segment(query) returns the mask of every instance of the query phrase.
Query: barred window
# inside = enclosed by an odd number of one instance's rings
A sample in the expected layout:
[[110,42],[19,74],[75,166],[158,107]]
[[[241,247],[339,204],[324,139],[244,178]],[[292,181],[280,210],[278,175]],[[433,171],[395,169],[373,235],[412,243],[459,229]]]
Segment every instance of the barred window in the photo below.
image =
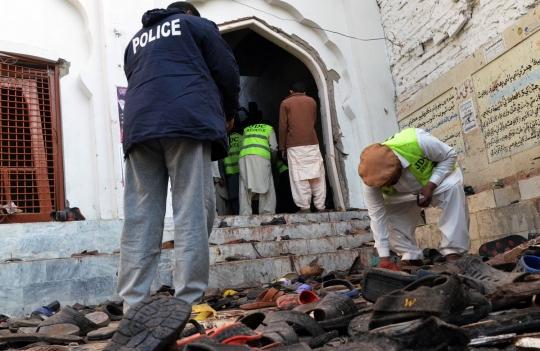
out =
[[64,199],[60,114],[59,109],[58,65],[0,53],[0,224],[28,222],[49,221],[52,210],[63,209]]

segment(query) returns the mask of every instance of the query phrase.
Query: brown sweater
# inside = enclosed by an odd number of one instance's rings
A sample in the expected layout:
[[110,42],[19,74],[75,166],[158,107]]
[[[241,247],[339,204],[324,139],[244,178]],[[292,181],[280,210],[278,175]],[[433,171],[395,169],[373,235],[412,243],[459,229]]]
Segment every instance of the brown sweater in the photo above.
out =
[[279,130],[279,150],[284,151],[290,147],[313,145],[319,144],[314,126],[316,121],[317,115],[316,111],[317,107],[315,100],[303,93],[293,93],[282,102],[280,107]]

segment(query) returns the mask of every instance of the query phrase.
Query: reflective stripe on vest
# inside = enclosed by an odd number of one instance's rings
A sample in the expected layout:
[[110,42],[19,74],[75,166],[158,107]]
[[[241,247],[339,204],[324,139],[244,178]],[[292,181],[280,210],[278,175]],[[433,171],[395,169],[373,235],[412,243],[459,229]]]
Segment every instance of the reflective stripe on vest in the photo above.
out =
[[230,135],[230,141],[229,156],[223,159],[225,169],[225,173],[228,175],[239,174],[239,167],[238,163],[241,146],[241,140],[242,136],[238,133],[234,133]]
[[[382,143],[381,144],[386,145],[399,154],[410,163],[409,170],[421,184],[426,185],[431,177],[434,166],[433,162],[425,157],[419,145],[414,128],[407,128],[397,133]],[[391,194],[393,193],[393,187],[382,187],[384,193]]]
[[288,170],[288,168],[286,164],[282,161],[277,159],[276,166],[278,170],[278,174],[280,175],[284,172]]
[[247,155],[256,155],[264,157],[270,160],[271,156],[270,144],[269,143],[270,135],[273,130],[271,126],[264,124],[257,124],[251,126],[244,129],[244,135],[243,139],[242,148],[240,152],[240,158],[241,158]]

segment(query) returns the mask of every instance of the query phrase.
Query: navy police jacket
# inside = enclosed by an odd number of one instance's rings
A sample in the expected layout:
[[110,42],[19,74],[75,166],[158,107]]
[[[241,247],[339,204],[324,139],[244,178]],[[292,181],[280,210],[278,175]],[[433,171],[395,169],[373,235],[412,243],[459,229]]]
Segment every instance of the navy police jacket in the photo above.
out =
[[225,129],[226,121],[233,118],[238,109],[239,85],[239,76],[238,67],[230,47],[222,38],[216,25],[209,20],[187,14],[177,9],[154,9],[146,12],[142,18],[143,27],[132,39],[125,51],[124,68],[128,83],[124,113],[123,138],[124,154],[128,155],[130,148],[135,144],[158,138],[188,138],[213,142],[213,160],[227,156],[228,146],[228,137]]

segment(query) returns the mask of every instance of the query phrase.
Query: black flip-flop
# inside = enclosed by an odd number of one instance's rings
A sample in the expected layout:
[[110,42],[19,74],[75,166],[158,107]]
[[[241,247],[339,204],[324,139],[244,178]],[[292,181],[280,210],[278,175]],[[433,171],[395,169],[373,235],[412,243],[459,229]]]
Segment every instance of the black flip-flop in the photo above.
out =
[[479,251],[479,255],[485,257],[494,257],[502,253],[509,251],[523,243],[529,241],[527,239],[519,235],[513,234],[515,235],[510,235],[503,238],[498,239],[487,242],[480,246]]

